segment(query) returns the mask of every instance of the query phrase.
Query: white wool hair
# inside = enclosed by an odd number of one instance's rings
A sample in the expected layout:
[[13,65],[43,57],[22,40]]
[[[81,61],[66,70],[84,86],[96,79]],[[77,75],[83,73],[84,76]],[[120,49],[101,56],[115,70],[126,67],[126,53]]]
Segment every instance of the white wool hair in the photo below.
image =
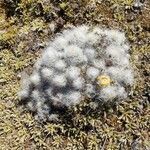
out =
[[87,43],[89,44],[93,44],[91,45],[95,44],[96,44],[96,43],[99,39],[100,38],[97,33],[93,32],[89,32],[91,33],[87,34],[87,39],[88,39]]
[[54,65],[55,68],[60,71],[64,71],[66,67],[66,65],[65,61],[61,60],[58,60]]
[[93,62],[94,67],[97,68],[101,70],[105,70],[105,61],[103,60],[94,59]]
[[89,60],[90,61],[92,61],[96,55],[95,53],[97,53],[93,50],[95,49],[91,49],[87,48],[88,49],[85,49],[84,53]]
[[117,95],[116,91],[116,87],[112,86],[110,86],[103,88],[101,91],[101,98],[102,98],[107,101],[107,100],[115,98]]
[[64,50],[67,45],[68,44],[66,39],[63,37],[57,36],[59,37],[56,37],[55,41],[52,43],[51,44],[52,47],[59,51],[62,50]]
[[43,103],[37,102],[40,104],[37,104],[37,120],[46,121],[49,114],[50,108],[45,104],[41,104]]
[[69,92],[66,96],[66,102],[68,106],[73,105],[79,103],[80,99],[81,101],[81,96],[80,92],[73,91]]
[[31,96],[33,100],[37,100],[39,102],[41,98],[40,92],[37,90],[33,90]]
[[91,32],[95,35],[96,33],[96,35],[100,35],[100,36],[104,35],[104,32],[105,30],[98,27],[94,27],[96,28],[93,28],[93,32]]
[[76,89],[80,89],[80,91],[83,87],[84,85],[84,81],[85,82],[83,78],[79,77],[77,78],[73,81],[73,87]]
[[29,94],[29,90],[24,89],[18,92],[18,97],[22,99],[24,99],[28,98]]
[[49,88],[45,90],[46,95],[50,97],[50,99],[53,95],[52,94],[52,88],[50,86]]
[[64,33],[64,36],[66,39],[67,40],[73,44],[78,45],[83,45],[87,42],[88,38],[84,35],[87,35],[88,29],[88,27],[86,26],[81,26],[77,28],[73,28],[73,32],[70,32],[70,30],[66,30]]
[[73,67],[69,67],[66,73],[68,78],[72,80],[73,80],[77,79],[80,75],[81,71],[80,70],[80,68],[76,67],[71,66]]
[[31,111],[35,112],[36,110],[35,104],[31,101],[30,100],[27,104],[28,109]]
[[59,57],[57,56],[59,56],[57,52],[54,50],[56,49],[54,49],[50,47],[51,48],[49,48],[44,52],[41,62],[42,60],[42,64],[49,67],[52,66],[53,63],[57,61]]
[[[37,119],[41,121],[52,120],[57,120],[58,119],[55,115],[52,108],[53,106],[60,107],[75,105],[86,98],[89,98],[95,102],[95,98],[99,98],[99,102],[116,102],[116,98],[119,101],[126,98],[128,94],[129,90],[129,86],[133,85],[134,79],[132,68],[130,62],[130,56],[129,51],[130,47],[125,37],[124,33],[117,30],[105,29],[98,27],[91,27],[83,25],[78,27],[74,27],[67,29],[61,33],[57,34],[55,39],[49,42],[47,47],[43,53],[40,59],[35,64],[33,69],[33,73],[29,76],[24,75],[23,78],[22,89],[19,93],[20,98],[25,101],[27,99],[26,105],[29,110],[35,112]],[[98,85],[97,77],[106,74],[109,76],[112,82],[108,86],[104,87]]]
[[107,101],[107,100],[115,98],[117,96],[116,93],[116,88],[112,86],[108,86],[110,87],[103,88],[101,91],[101,93],[100,97],[105,100]]
[[118,98],[120,99],[124,99],[127,98],[127,94],[124,87],[118,86],[117,87]]
[[82,49],[75,45],[71,45],[65,48],[65,54],[67,58],[69,63],[71,64],[75,64],[82,63],[86,61],[87,61],[85,55],[84,57]]
[[49,68],[44,68],[41,70],[41,74],[44,79],[49,80],[53,77],[54,72],[53,69]]
[[106,53],[108,57],[111,57],[112,61],[118,65],[122,66],[123,68],[123,66],[126,67],[129,65],[129,55],[127,54],[125,49],[124,49],[120,46],[111,45],[107,47],[109,48],[106,49]]
[[36,120],[41,121],[46,121],[48,118],[49,112],[50,110],[48,106],[47,105],[43,105],[40,107],[38,107],[37,111],[37,115],[35,117]]
[[113,86],[109,86],[102,89],[101,92],[100,97],[104,100],[109,101],[107,100],[111,100],[115,98],[122,98],[120,99],[125,98],[126,98],[126,93],[123,87],[122,87],[115,85]]
[[110,41],[115,43],[113,44],[120,45],[126,41],[125,34],[124,33],[117,30],[105,30],[104,32],[107,36],[109,40],[112,40]]
[[54,76],[54,78],[52,80],[53,85],[59,87],[64,87],[66,85],[67,81],[65,75],[61,74],[63,75],[58,75]]
[[93,80],[97,79],[96,78],[99,74],[99,70],[93,67],[90,67],[88,68],[86,73],[89,78]]
[[40,84],[40,79],[41,81],[40,76],[38,73],[33,73],[30,77],[30,79],[31,83],[32,83],[36,86]]
[[47,117],[48,122],[49,121],[53,121],[58,122],[59,121],[58,116],[59,118],[58,114],[49,114]]
[[132,84],[133,82],[133,74],[131,70],[118,67],[110,67],[109,69],[108,67],[107,73],[111,76],[112,76],[113,79],[119,82],[123,82],[128,85]]
[[128,85],[132,85],[134,81],[134,76],[132,71],[128,69],[125,69],[124,72],[124,76],[123,81]]
[[56,97],[58,98],[56,99],[62,100],[64,96],[62,93],[57,93]]
[[115,59],[120,58],[120,56],[124,54],[124,52],[121,47],[117,47],[117,46],[112,45],[110,46],[106,49],[106,53],[114,58],[117,58]]
[[128,52],[130,48],[129,44],[125,43],[124,44],[123,43],[121,47],[125,50],[124,51],[127,53]]
[[[88,84],[86,85],[85,93],[90,98],[96,94],[94,94],[95,93],[94,85],[91,84]],[[93,95],[94,94],[94,95]]]
[[128,55],[125,57],[122,56],[122,60],[121,58],[120,61],[118,65],[119,66],[126,68],[126,67],[130,67],[130,64]]

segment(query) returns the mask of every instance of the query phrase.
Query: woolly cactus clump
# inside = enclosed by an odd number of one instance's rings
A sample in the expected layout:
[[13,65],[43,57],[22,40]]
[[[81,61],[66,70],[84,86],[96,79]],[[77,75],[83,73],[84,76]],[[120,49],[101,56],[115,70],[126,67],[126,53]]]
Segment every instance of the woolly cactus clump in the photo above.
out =
[[58,34],[54,40],[52,41],[44,52],[42,56],[35,65],[34,70],[30,77],[25,78],[23,82],[22,89],[19,94],[22,100],[26,101],[26,105],[31,111],[35,112],[38,119],[43,120],[51,119],[53,107],[61,107],[65,106],[69,107],[77,104],[86,97],[93,99],[95,98],[101,102],[112,102],[117,100],[119,101],[127,97],[127,93],[126,88],[133,83],[133,75],[131,67],[130,68],[129,57],[130,57],[128,52],[129,46],[126,40],[124,33],[116,30],[102,29],[97,27],[93,28],[86,26],[80,26],[63,31],[62,34]]

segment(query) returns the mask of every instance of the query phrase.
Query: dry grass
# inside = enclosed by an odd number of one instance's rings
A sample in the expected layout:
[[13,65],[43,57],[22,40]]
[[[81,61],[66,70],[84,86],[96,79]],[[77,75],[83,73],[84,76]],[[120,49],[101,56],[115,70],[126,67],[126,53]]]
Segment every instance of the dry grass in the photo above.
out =
[[[118,149],[125,150],[129,149],[136,150],[146,150],[150,149],[149,140],[150,142],[150,135],[148,131],[150,122],[150,109],[148,97],[149,95],[149,74],[150,68],[148,62],[150,58],[150,46],[148,45],[150,40],[150,4],[148,0],[144,4],[141,10],[134,11],[133,6],[133,0],[110,0],[102,1],[101,3],[95,0],[82,0],[78,3],[74,0],[65,1],[45,0],[15,0],[11,1],[7,0],[0,1],[0,100],[0,149],[5,150],[15,150],[46,149],[53,150],[54,149],[67,150],[75,149],[82,150],[86,149],[91,150],[107,149],[105,150]],[[84,102],[71,110],[62,113],[59,123],[50,123],[40,124],[36,122],[31,114],[18,105],[19,100],[17,94],[20,85],[20,73],[24,70],[30,72],[34,63],[47,43],[47,41],[69,25],[78,25],[80,24],[90,24],[104,26],[111,28],[117,28],[125,31],[131,45],[131,61],[135,70],[136,76],[136,82],[131,91],[129,98],[117,106],[114,106],[109,108],[105,107],[101,109],[93,110],[89,109],[89,101]],[[52,24],[56,25],[54,31],[52,29]]]

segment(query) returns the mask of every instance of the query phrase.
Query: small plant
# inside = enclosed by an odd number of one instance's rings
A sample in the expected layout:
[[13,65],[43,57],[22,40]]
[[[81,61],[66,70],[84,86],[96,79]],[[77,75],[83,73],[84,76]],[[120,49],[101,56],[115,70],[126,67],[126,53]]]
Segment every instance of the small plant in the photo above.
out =
[[36,114],[37,119],[42,121],[51,120],[53,113],[53,107],[69,107],[77,104],[86,97],[90,98],[94,101],[95,97],[101,102],[103,103],[119,101],[124,99],[127,97],[127,93],[126,88],[133,83],[133,75],[131,67],[129,61],[130,56],[128,52],[129,46],[126,40],[124,33],[116,30],[102,29],[97,27],[79,26],[63,31],[63,33],[57,35],[55,39],[51,42],[44,52],[41,58],[37,62],[34,67],[34,70],[30,77],[26,75],[23,76],[22,89],[19,93],[20,98],[26,103],[27,108]]

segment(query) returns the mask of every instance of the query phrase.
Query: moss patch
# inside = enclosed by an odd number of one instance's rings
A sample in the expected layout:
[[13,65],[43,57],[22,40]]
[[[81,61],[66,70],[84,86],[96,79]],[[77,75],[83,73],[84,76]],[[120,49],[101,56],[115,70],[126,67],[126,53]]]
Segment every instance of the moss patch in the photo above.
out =
[[[93,0],[88,1],[82,0],[79,2],[72,0],[64,1],[32,0],[23,0],[11,1],[8,6],[8,1],[4,0],[0,3],[0,96],[1,100],[0,105],[0,141],[1,149],[5,150],[8,149],[63,149],[90,149],[131,149],[135,148],[140,149],[150,149],[148,132],[150,116],[150,108],[148,99],[149,93],[149,73],[150,69],[148,63],[150,56],[149,38],[150,18],[149,12],[150,6],[150,2],[145,0],[143,7],[142,7],[135,11],[134,2],[133,0],[127,0],[123,1],[117,0],[108,0],[100,2]],[[34,63],[43,49],[47,45],[47,41],[59,32],[68,26],[83,24],[97,25],[124,30],[128,38],[131,45],[131,61],[135,70],[135,76],[136,82],[132,89],[128,99],[117,106],[109,107],[104,107],[100,109],[89,109],[90,101],[88,100],[70,110],[68,110],[62,114],[60,123],[50,123],[40,124],[35,121],[32,115],[23,108],[18,106],[19,98],[16,96],[20,86],[20,73],[24,70],[30,72]]]

